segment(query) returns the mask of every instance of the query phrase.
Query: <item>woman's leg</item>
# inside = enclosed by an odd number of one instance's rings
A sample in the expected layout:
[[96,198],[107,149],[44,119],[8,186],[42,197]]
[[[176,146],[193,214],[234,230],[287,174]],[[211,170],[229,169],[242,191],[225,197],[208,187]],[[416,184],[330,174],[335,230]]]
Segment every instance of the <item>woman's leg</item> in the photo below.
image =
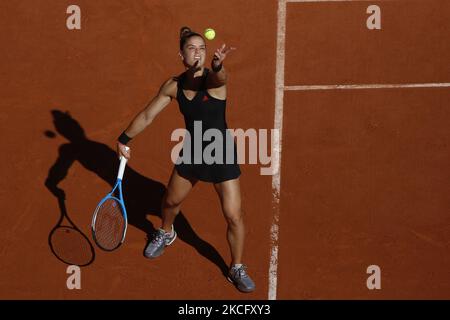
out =
[[195,185],[196,181],[191,181],[180,176],[174,167],[169,183],[168,187],[164,195],[162,203],[162,225],[161,229],[157,230],[153,236],[152,240],[148,244],[144,250],[144,254],[147,258],[152,259],[160,256],[163,252],[165,247],[173,243],[177,236],[176,232],[172,227],[177,214],[179,213],[181,204],[188,194],[191,189]]
[[230,248],[232,261],[231,262],[231,266],[242,263],[242,259],[244,247],[245,229],[242,210],[241,209],[241,200],[239,179],[232,180],[229,180],[221,183],[215,184],[215,188],[219,196],[224,216],[228,224],[227,231],[227,238]]
[[174,168],[171,175],[168,186],[163,198],[162,203],[162,227],[166,232],[170,232],[175,219],[180,210],[181,205],[182,201],[186,198],[189,192],[197,182],[196,180],[190,180],[183,177],[179,175],[175,168]]
[[223,212],[228,224],[227,233],[227,238],[229,243],[232,259],[230,268],[228,278],[241,292],[251,292],[255,290],[255,284],[247,273],[246,268],[242,263],[242,259],[244,247],[245,229],[241,207],[241,200],[239,179],[229,180],[221,183],[215,184],[215,188],[220,198]]

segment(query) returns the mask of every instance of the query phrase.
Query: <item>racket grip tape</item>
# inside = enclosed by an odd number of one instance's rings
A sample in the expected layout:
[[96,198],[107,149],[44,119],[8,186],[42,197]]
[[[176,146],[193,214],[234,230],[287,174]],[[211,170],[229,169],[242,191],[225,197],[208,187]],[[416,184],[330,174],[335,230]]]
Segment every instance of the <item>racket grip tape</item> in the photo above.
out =
[[[124,158],[126,157],[121,156],[120,159],[120,164],[117,178],[121,180],[123,179],[124,172],[128,159]],[[129,147],[126,147],[127,152],[129,149]]]

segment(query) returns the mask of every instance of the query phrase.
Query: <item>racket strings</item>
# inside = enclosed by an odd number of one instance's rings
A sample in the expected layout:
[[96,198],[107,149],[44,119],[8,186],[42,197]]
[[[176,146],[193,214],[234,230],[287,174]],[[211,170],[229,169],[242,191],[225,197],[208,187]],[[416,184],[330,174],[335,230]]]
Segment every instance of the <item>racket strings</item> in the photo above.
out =
[[119,246],[122,240],[126,225],[121,206],[117,200],[113,199],[107,199],[99,208],[97,214],[94,227],[95,239],[99,246],[107,250],[112,250]]

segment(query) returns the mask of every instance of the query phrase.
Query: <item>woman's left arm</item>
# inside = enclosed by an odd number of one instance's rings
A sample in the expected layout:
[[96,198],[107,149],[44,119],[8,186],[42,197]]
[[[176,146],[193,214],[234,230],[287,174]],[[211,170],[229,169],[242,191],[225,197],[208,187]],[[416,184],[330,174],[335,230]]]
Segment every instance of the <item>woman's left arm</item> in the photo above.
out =
[[228,53],[236,49],[237,48],[231,47],[227,48],[225,44],[214,52],[214,57],[211,64],[212,71],[209,77],[209,87],[213,88],[217,88],[226,85],[227,75],[224,67],[223,66],[223,62],[227,56]]

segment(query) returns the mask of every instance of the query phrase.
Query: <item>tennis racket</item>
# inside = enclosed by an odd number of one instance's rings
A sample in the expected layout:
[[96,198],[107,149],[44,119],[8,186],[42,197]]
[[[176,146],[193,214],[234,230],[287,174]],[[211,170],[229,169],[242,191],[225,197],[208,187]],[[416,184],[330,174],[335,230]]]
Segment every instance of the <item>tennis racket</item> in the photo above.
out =
[[116,182],[111,192],[106,195],[99,203],[94,212],[91,226],[94,240],[99,247],[104,250],[109,251],[117,249],[124,241],[127,229],[127,214],[122,192],[122,181],[127,161],[126,157],[120,156],[120,164]]

